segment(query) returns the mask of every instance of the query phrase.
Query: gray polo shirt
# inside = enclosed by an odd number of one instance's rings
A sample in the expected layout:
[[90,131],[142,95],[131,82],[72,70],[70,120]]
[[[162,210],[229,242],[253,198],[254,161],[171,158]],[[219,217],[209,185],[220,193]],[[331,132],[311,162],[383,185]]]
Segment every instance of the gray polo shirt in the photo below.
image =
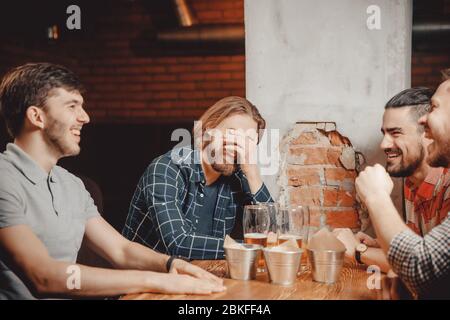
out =
[[[29,226],[46,247],[51,257],[57,260],[75,263],[83,237],[86,223],[88,219],[99,216],[98,211],[90,195],[85,188],[83,182],[63,168],[56,166],[48,174],[17,145],[10,143],[4,153],[0,153],[0,228],[18,225],[25,225]],[[35,299],[18,276],[6,266],[4,252],[0,251],[0,299]]]

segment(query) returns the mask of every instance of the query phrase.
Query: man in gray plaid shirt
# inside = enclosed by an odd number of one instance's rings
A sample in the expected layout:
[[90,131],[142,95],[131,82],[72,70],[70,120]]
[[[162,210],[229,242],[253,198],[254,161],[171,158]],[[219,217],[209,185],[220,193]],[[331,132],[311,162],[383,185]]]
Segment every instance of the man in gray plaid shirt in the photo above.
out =
[[194,147],[177,148],[155,159],[145,171],[139,182],[132,200],[123,233],[125,237],[161,252],[190,259],[222,259],[224,254],[223,245],[225,235],[230,234],[233,228],[241,229],[243,205],[247,204],[272,201],[269,192],[261,179],[255,158],[257,144],[260,140],[265,123],[255,106],[245,99],[238,97],[227,97],[217,102],[206,111],[194,127]]
[[[390,264],[394,271],[413,293],[417,294],[421,298],[450,299],[450,220],[449,216],[438,226],[434,228],[423,238],[417,235],[407,227],[396,210],[390,198],[393,185],[392,181],[383,167],[378,164],[364,170],[355,181],[358,194],[367,207],[377,234],[379,243],[387,255]],[[434,140],[429,146],[427,162],[434,167],[450,167],[450,68],[444,74],[446,80],[439,86],[431,100],[431,111],[418,120],[425,128],[425,137]]]

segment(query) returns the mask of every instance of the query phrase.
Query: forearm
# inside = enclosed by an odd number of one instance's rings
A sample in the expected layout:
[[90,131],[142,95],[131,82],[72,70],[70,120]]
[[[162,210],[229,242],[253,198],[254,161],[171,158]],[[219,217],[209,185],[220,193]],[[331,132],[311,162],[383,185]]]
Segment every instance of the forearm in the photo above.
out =
[[224,258],[224,252],[223,247],[224,239],[222,238],[196,233],[182,233],[178,234],[168,234],[165,238],[165,243],[168,245],[169,254],[183,257],[187,259],[211,260],[222,259]]
[[259,171],[259,168],[256,167],[249,171],[245,173],[248,183],[251,194],[255,194],[259,191],[263,184]]
[[377,194],[368,198],[365,204],[369,212],[371,220],[376,232],[378,239],[378,241],[385,255],[387,254],[391,242],[394,237],[401,232],[409,229],[402,220],[388,194]]
[[160,275],[154,272],[135,271],[133,270],[119,270],[95,268],[77,264],[72,264],[65,262],[59,262],[55,261],[48,266],[45,271],[35,278],[33,282],[34,291],[40,298],[63,297],[91,297],[114,296],[124,294],[144,292],[157,292],[161,290],[161,286]]
[[155,251],[147,247],[135,242],[127,241],[122,251],[121,259],[114,262],[114,267],[121,269],[131,269],[151,271],[160,272],[167,272],[166,267],[167,260],[169,259],[169,256]]
[[447,284],[450,276],[450,253],[448,244],[450,236],[450,221],[448,217],[442,224],[434,228],[423,238],[409,230],[401,233],[394,238],[387,256],[393,270],[407,285],[411,290],[420,294],[435,294],[440,290],[447,288]]
[[361,254],[361,261],[367,266],[375,265],[379,267],[381,271],[386,273],[390,270],[390,266],[388,262],[387,258],[382,249],[378,248],[368,248],[365,252]]

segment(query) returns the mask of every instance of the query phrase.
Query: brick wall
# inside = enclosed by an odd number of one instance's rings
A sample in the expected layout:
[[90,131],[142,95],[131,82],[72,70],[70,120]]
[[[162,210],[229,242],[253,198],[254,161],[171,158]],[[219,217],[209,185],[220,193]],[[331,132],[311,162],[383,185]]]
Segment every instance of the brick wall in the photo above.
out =
[[368,221],[367,216],[362,212],[356,199],[354,182],[357,176],[358,158],[349,140],[337,133],[335,123],[297,123],[282,141],[280,150],[283,158],[279,180],[281,198],[293,205],[305,205],[310,206],[311,221],[313,225],[318,225],[322,222],[333,228],[342,227],[347,227],[354,230],[365,229]]
[[426,86],[435,89],[442,81],[442,77],[440,71],[447,68],[450,68],[450,52],[446,54],[441,53],[425,52],[414,52],[412,58],[412,75],[411,80],[412,86]]
[[[152,40],[146,38],[145,32],[152,33],[160,28],[159,20],[169,20],[164,16],[171,12],[168,6],[163,14],[147,9],[148,4],[145,0],[128,1],[109,1],[110,5],[94,13],[82,15],[84,8],[81,2],[82,17],[87,16],[82,22],[82,31],[70,31],[56,43],[29,41],[18,42],[13,39],[7,39],[0,49],[0,77],[10,67],[31,61],[49,61],[64,64],[79,74],[87,87],[86,104],[92,119],[97,122],[135,122],[185,120],[198,118],[205,109],[221,98],[231,95],[245,96],[245,55],[218,55],[186,56],[181,51],[179,56],[150,56],[145,53],[145,45],[152,46]],[[191,0],[189,2],[199,23],[243,23],[243,0]]]
[[[170,56],[150,56],[144,53],[147,46],[152,46],[152,39],[141,41],[136,49],[136,42],[144,35],[167,25],[175,26],[176,20],[169,23],[170,5],[155,11],[153,7],[149,9],[149,2],[142,0],[131,1],[121,0],[108,1],[108,6],[101,6],[95,11],[89,12],[93,2],[79,0],[72,2],[80,4],[82,12],[82,31],[66,32],[58,43],[49,43],[32,39],[25,39],[21,41],[20,37],[2,34],[2,45],[0,49],[0,77],[10,67],[30,61],[50,61],[66,65],[79,74],[87,85],[86,104],[94,121],[101,122],[148,122],[170,120],[189,120],[197,118],[209,106],[217,100],[228,95],[245,96],[245,58],[243,54],[232,55]],[[413,50],[412,65],[412,86],[422,85],[434,88],[440,83],[440,69],[450,67],[450,53],[446,51],[420,48]],[[205,24],[228,23],[244,23],[243,0],[188,0],[199,23]],[[427,19],[434,17],[445,18],[450,16],[450,0],[441,0],[433,2],[415,0],[415,14],[416,19]],[[66,12],[60,9],[63,19]]]
[[[413,86],[426,86],[434,89],[442,82],[440,70],[450,68],[450,40],[448,34],[438,36],[427,35],[419,38],[413,37],[412,66],[411,70],[412,74],[411,81]],[[438,22],[448,24],[450,23],[450,0],[436,0],[432,1],[424,0],[414,0],[413,11],[414,23],[419,23]]]

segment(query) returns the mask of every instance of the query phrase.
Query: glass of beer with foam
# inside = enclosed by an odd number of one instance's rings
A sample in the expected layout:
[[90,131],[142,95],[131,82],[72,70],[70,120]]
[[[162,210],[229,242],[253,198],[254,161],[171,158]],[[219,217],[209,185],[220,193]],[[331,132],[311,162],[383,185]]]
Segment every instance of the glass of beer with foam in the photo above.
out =
[[[278,244],[282,244],[282,243],[291,239],[295,240],[300,248],[305,249],[307,243],[309,220],[309,210],[308,206],[292,205],[281,207],[279,211],[277,224],[278,226]],[[301,263],[304,267],[306,264],[306,253],[302,254],[302,259]]]
[[[267,245],[268,234],[270,229],[270,222],[271,224],[270,213],[268,207],[264,205],[256,204],[258,205],[245,205],[243,215],[243,220],[244,242],[247,244],[257,244],[266,247]],[[262,254],[259,259],[259,266],[258,271],[264,271],[264,259]]]

